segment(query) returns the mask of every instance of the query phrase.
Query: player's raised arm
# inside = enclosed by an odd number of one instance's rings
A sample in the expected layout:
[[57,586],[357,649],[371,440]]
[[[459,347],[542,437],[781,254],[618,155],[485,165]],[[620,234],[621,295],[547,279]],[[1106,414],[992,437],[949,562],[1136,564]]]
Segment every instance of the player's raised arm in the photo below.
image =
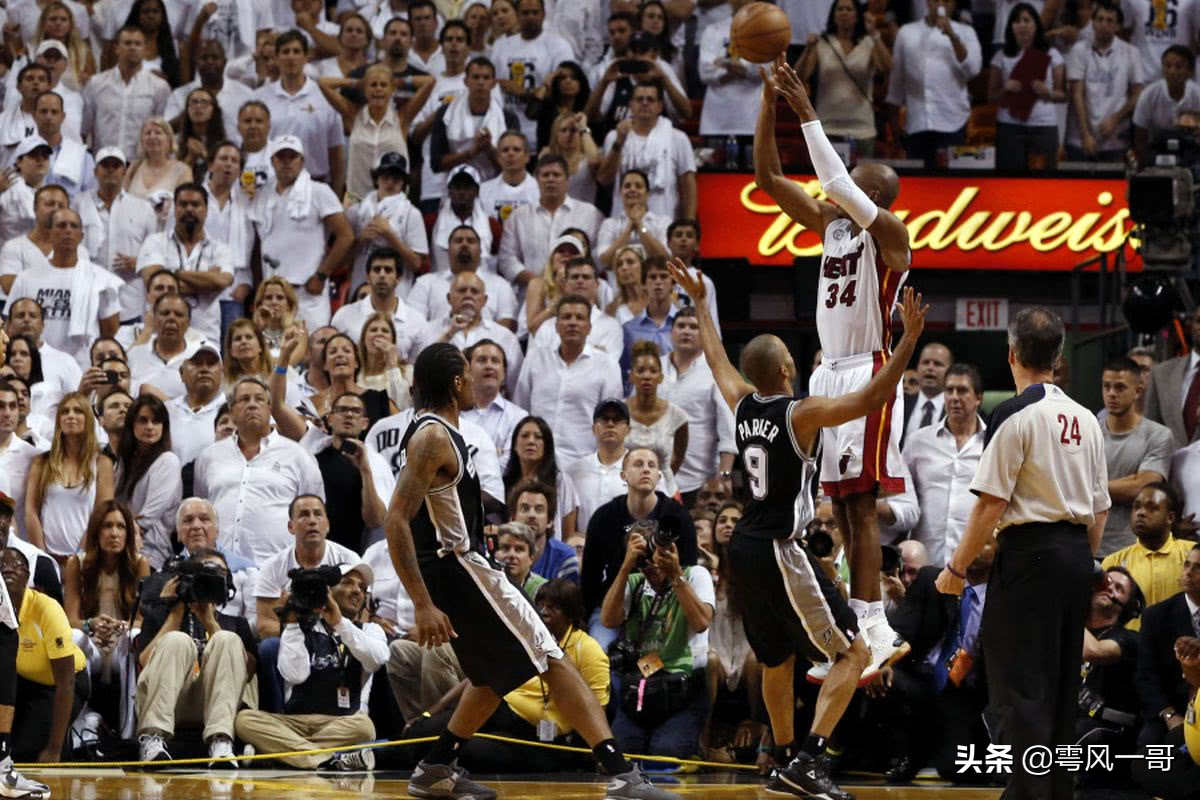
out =
[[738,403],[743,397],[756,391],[756,387],[745,380],[729,360],[706,303],[706,288],[702,280],[695,276],[681,259],[676,258],[668,262],[668,268],[677,284],[682,289],[692,298],[696,309],[703,349],[708,363],[723,397],[731,409],[736,409]]
[[[833,205],[819,201],[810,195],[798,184],[783,173],[775,137],[776,116],[775,111],[778,91],[772,70],[759,68],[763,79],[763,95],[753,145],[756,184],[779,204],[781,210],[796,222],[817,233],[823,237],[827,224],[837,216],[837,210]],[[782,55],[777,63],[783,63]]]
[[[880,163],[863,163],[856,168],[856,177],[852,178],[841,159],[828,139],[799,77],[789,65],[781,61],[774,64],[769,76],[764,70],[764,87],[771,81],[776,93],[785,99],[801,121],[803,133],[815,171],[826,195],[860,227],[869,231],[878,245],[885,264],[893,271],[902,272],[908,269],[911,259],[909,233],[903,222],[888,210],[899,191],[899,181],[893,169]],[[765,88],[763,110],[767,108]],[[758,160],[758,148],[756,140],[756,167]],[[772,99],[770,112],[773,116],[774,103]],[[775,151],[772,138],[771,152]]]
[[868,415],[878,410],[894,395],[895,388],[912,356],[917,341],[923,329],[928,306],[922,304],[922,296],[909,287],[902,290],[900,309],[904,332],[891,357],[863,389],[837,398],[812,396],[797,404],[792,413],[792,424],[800,442],[809,442],[819,428],[839,425]]
[[412,436],[405,449],[406,457],[399,475],[385,521],[385,530],[392,562],[399,578],[414,605],[415,613],[413,636],[420,646],[432,648],[446,643],[457,636],[447,616],[434,605],[417,563],[410,521],[418,512],[439,472],[453,473],[457,471],[456,455],[446,432],[440,425],[427,425]]

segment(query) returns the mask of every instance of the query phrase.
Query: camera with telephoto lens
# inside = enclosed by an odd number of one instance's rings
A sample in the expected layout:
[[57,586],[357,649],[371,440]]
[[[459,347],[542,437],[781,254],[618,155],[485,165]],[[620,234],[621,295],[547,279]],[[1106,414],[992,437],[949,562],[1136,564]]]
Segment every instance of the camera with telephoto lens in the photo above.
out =
[[336,566],[324,565],[316,568],[297,568],[288,572],[291,585],[288,605],[297,610],[306,613],[317,612],[326,607],[328,597],[328,590],[340,582],[342,577],[341,570]]
[[642,568],[652,560],[656,549],[669,549],[678,542],[679,532],[670,527],[665,527],[661,525],[659,520],[647,519],[634,521],[627,529],[628,534],[639,533],[647,543],[647,553],[639,559],[638,568]]
[[181,603],[203,603],[222,605],[229,599],[228,580],[225,572],[218,564],[179,557],[171,560],[165,565],[163,570],[166,575],[177,578],[176,596]]
[[804,537],[803,541],[806,547],[812,555],[818,558],[826,558],[832,554],[834,547],[834,540],[827,532],[819,528],[811,528]]

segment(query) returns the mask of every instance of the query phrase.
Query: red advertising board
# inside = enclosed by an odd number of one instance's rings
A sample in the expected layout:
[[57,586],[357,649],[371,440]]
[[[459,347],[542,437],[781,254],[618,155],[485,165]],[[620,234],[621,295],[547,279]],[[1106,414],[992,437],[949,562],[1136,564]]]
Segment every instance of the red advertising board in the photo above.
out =
[[[1124,243],[1132,226],[1126,203],[1126,181],[1118,179],[1048,178],[1007,178],[983,176],[975,177],[903,176],[900,193],[892,209],[908,226],[914,250],[914,268],[954,269],[1066,270],[1100,253],[1113,252]],[[756,264],[790,265],[796,257],[819,255],[821,246],[816,234],[791,221],[755,183],[752,174],[705,173],[698,176],[700,219],[703,229],[703,254],[709,258],[745,258]],[[815,177],[797,175],[794,179],[813,197],[825,197]],[[1130,269],[1140,269],[1140,263],[1130,264]]]

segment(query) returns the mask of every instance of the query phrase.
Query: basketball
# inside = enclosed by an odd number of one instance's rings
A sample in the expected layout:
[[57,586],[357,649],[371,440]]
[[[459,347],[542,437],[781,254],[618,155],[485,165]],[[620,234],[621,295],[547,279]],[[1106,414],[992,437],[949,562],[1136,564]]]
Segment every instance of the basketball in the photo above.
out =
[[734,56],[756,63],[769,63],[785,51],[789,45],[792,34],[791,25],[785,12],[776,5],[765,2],[753,2],[739,9],[733,18],[731,32],[731,49]]

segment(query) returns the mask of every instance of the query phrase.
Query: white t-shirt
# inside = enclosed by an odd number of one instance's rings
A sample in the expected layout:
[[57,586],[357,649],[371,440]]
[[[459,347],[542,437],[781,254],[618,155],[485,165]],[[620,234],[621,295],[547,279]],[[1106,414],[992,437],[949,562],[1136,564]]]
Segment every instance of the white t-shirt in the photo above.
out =
[[1162,76],[1162,55],[1171,45],[1181,45],[1190,49],[1200,31],[1200,0],[1126,0],[1121,4],[1125,15],[1124,26],[1131,29],[1131,44],[1138,48],[1143,58],[1143,69],[1147,80],[1154,80]]
[[[498,79],[519,79],[526,88],[531,90],[543,84],[548,76],[564,61],[573,60],[575,56],[571,44],[556,34],[545,31],[537,37],[528,41],[518,32],[502,38],[493,45],[491,60],[496,66]],[[505,107],[520,119],[522,131],[531,143],[537,143],[537,121],[525,116],[525,99],[505,95]]]
[[529,205],[539,202],[540,195],[536,180],[530,175],[526,173],[523,180],[515,186],[506,182],[502,174],[482,183],[480,189],[479,200],[486,212],[503,223],[514,210],[524,205]]
[[[657,159],[662,155],[656,155],[648,145],[649,138],[631,131],[626,139],[619,168],[621,173],[635,167],[642,170],[651,177],[651,190],[647,200],[647,210],[673,220],[677,216],[679,201],[678,178],[687,173],[696,171],[695,155],[689,139],[681,130],[675,129],[671,135],[666,170],[667,179],[660,182],[655,179]],[[614,193],[612,215],[616,216],[624,213],[622,201],[618,192]],[[616,137],[616,130],[609,132],[604,141],[604,153],[611,153]],[[617,180],[619,186],[620,174]]]
[[[1057,105],[1039,98],[1034,103],[1027,120],[1016,119],[1006,107],[1000,107],[997,112],[997,122],[1001,123],[1036,127],[1057,125]],[[1000,70],[1003,81],[1007,81],[1014,68],[1024,54],[1024,50],[1016,56],[1006,56],[1002,50],[996,50],[990,65]],[[1053,71],[1064,64],[1064,60],[1057,49],[1049,49],[1050,62],[1042,79],[1048,88],[1053,88]]]
[[[1127,100],[1130,87],[1144,83],[1142,61],[1136,49],[1127,42],[1115,37],[1107,52],[1100,53],[1091,41],[1078,41],[1067,58],[1067,81],[1084,81],[1084,91],[1091,129],[1095,133],[1103,120],[1120,110]],[[1109,138],[1097,143],[1099,150],[1124,150],[1129,146],[1129,125],[1120,125]],[[1081,139],[1079,125],[1073,110],[1069,115],[1065,139],[1068,144],[1080,147]]]
[[[255,597],[277,599],[285,591],[290,589],[289,571],[300,567],[295,554],[295,546],[287,548],[264,561],[255,586]],[[362,560],[358,554],[342,545],[327,540],[324,544],[324,554],[321,562],[321,566],[335,566],[347,563],[355,564]]]
[[[82,364],[87,363],[87,351],[92,343],[83,337],[72,337],[69,332],[72,316],[72,286],[76,267],[64,268],[47,266],[33,268],[19,274],[9,293],[10,302],[23,297],[35,298],[44,310],[44,322],[43,340],[56,348],[72,355]],[[93,267],[98,274],[110,279],[99,285],[99,298],[97,302],[97,319],[103,319],[119,314],[120,309],[117,280],[107,271]]]
[[1144,88],[1134,109],[1133,122],[1137,127],[1145,129],[1149,132],[1152,140],[1157,132],[1175,127],[1175,120],[1180,111],[1200,108],[1200,85],[1189,79],[1185,85],[1183,96],[1178,102],[1170,96],[1165,79],[1160,78]]
[[[255,219],[263,219],[269,214],[273,217],[265,235],[262,226],[258,225],[264,264],[264,277],[278,275],[294,285],[303,284],[316,271],[325,255],[326,235],[322,220],[328,216],[342,212],[342,206],[329,185],[314,180],[311,185],[312,193],[310,206],[303,218],[293,219],[288,214],[289,195],[296,190],[295,184],[281,195],[277,194],[274,184],[269,184],[256,194]],[[270,266],[267,259],[274,259],[276,266]],[[273,200],[274,208],[269,208]]]
[[699,75],[707,87],[698,130],[702,136],[751,135],[754,131],[762,96],[762,80],[757,66],[742,59],[736,61],[748,71],[743,77],[731,76],[729,67],[724,64],[730,58],[730,42],[732,17],[704,28],[700,41],[699,60]]

